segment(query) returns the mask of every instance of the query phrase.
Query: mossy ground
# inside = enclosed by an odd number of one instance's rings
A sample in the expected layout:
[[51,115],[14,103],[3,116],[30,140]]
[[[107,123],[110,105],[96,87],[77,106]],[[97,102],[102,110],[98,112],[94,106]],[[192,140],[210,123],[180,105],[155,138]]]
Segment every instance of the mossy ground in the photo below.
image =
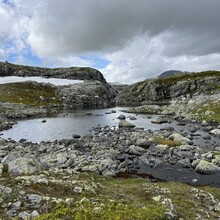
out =
[[155,137],[153,140],[154,142],[159,144],[171,146],[170,147],[180,146],[181,144],[181,142],[177,141],[172,141],[174,140],[167,139],[163,137],[162,137],[158,136],[160,137]]
[[0,85],[0,102],[16,103],[28,105],[35,107],[53,105],[59,104],[63,103],[56,97],[56,89],[53,87],[48,85],[44,85],[36,83],[26,82],[22,82],[24,83],[12,83],[4,84]]
[[[220,101],[211,101],[203,103],[195,104],[191,110],[191,111],[196,119],[200,121],[204,120],[214,122],[218,122],[216,123],[220,124]],[[204,113],[208,110],[212,111],[215,113],[213,114],[206,114]]]
[[[69,185],[69,188],[66,186],[58,184],[22,184],[17,180],[10,176],[2,178],[1,185],[6,185],[14,189],[13,192],[24,190],[28,195],[28,193],[59,198],[63,199],[68,198],[72,198],[71,202],[67,203],[62,202],[54,205],[45,211],[36,219],[39,220],[73,219],[80,220],[82,219],[95,220],[103,219],[108,220],[132,220],[136,219],[147,220],[157,220],[164,219],[163,217],[167,207],[158,202],[154,202],[153,198],[161,195],[162,197],[171,199],[178,212],[179,218],[186,219],[186,220],[195,219],[198,214],[208,219],[213,220],[220,214],[212,211],[212,212],[201,202],[195,199],[195,195],[191,191],[192,187],[186,184],[167,182],[161,182],[155,183],[143,178],[131,178],[125,179],[109,177],[105,177],[94,174],[80,173],[81,174],[67,176],[62,174],[56,175],[50,174],[51,177],[57,180],[73,180],[86,183],[88,186],[97,185],[95,192],[85,191],[79,193],[73,192],[73,186]],[[197,188],[207,191],[212,194],[216,199],[220,199],[220,189],[207,186]],[[0,210],[0,216],[4,219],[9,219],[3,214]]]

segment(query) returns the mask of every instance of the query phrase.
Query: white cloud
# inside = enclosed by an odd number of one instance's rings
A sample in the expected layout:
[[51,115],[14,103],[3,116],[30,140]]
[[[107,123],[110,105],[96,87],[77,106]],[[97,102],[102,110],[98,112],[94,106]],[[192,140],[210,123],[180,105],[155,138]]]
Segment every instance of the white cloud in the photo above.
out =
[[82,58],[86,53],[102,58],[97,62],[103,63],[101,59],[106,59],[111,63],[101,70],[109,81],[133,82],[154,76],[167,69],[178,69],[191,71],[209,69],[220,69],[219,59],[220,49],[219,37],[220,33],[219,12],[220,0],[184,0],[136,0],[113,0],[109,1],[97,0],[46,0],[10,0],[8,5],[0,0],[0,59],[4,59],[13,55],[18,63],[29,64],[35,62],[28,57],[29,53],[38,56],[42,61],[42,65],[51,66],[93,66],[97,64],[91,57],[87,59]]
[[134,38],[132,42],[127,43],[122,50],[117,51],[117,52],[105,55],[106,58],[112,61],[109,65],[102,69],[101,70],[108,82],[113,82],[132,83],[156,76],[163,72],[167,70],[174,69],[185,71],[203,71],[207,70],[214,69],[220,70],[220,63],[219,65],[220,54],[212,54],[197,56],[180,55],[178,56],[165,56],[163,53],[164,50],[168,50],[170,46],[166,41],[170,33],[166,32],[151,39],[149,36],[141,36]]

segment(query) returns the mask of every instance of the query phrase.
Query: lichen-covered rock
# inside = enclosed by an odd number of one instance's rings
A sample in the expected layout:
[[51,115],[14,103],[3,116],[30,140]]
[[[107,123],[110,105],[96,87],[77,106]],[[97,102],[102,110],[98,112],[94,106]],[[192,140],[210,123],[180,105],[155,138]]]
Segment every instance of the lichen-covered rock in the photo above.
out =
[[136,126],[132,124],[133,123],[128,122],[125,120],[120,120],[119,123],[119,127],[133,128]]
[[211,174],[216,173],[220,171],[220,167],[217,166],[207,161],[203,160],[201,160],[196,167],[196,171],[203,174]]
[[32,174],[38,172],[42,169],[42,166],[37,160],[30,158],[21,157],[9,162],[8,165],[8,169],[9,173],[17,175],[24,174]]

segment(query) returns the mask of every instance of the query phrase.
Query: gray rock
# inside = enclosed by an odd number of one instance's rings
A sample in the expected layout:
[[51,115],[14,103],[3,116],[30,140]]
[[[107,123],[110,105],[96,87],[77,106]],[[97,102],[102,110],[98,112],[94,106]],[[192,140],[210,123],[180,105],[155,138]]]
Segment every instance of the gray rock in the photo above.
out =
[[158,118],[156,119],[151,121],[151,123],[157,124],[161,124],[168,123],[168,120],[163,118]]
[[132,117],[131,115],[130,120],[137,120],[137,118],[133,116]]
[[178,141],[179,142],[187,144],[185,143],[191,143],[191,140],[189,138],[185,137],[178,133],[174,133],[170,135],[169,138],[170,139],[174,141]]
[[220,137],[220,129],[214,129],[210,131],[210,133]]
[[196,171],[203,174],[211,174],[216,173],[220,171],[220,167],[217,166],[211,163],[204,160],[201,160],[197,166],[196,167]]
[[184,168],[190,168],[191,166],[191,164],[189,158],[184,158],[186,159],[182,159],[178,161],[177,160],[177,164],[179,164]]
[[124,120],[120,120],[119,123],[119,127],[129,128],[133,128],[136,126]]
[[39,213],[35,210],[30,214],[32,218],[35,218],[39,216]]
[[20,158],[15,159],[15,160],[8,163],[8,171],[12,174],[20,175],[21,174],[32,174],[40,171],[42,168],[41,164],[36,160],[31,158],[20,157]]
[[26,220],[30,218],[30,214],[29,213],[24,211],[24,212],[19,213],[19,215],[18,216],[22,219]]
[[136,140],[136,145],[142,147],[146,149],[150,147],[151,143],[146,139],[145,138],[141,138]]
[[42,202],[42,197],[36,194],[27,194],[27,199],[29,203],[29,207],[34,208],[39,208],[40,206],[41,200]]
[[10,153],[6,156],[5,156],[1,162],[1,163],[6,164],[15,160],[20,157],[21,157],[21,153],[19,152],[12,152]]
[[119,115],[118,119],[121,120],[125,120],[126,118],[126,116],[122,114],[120,115]]
[[12,203],[11,208],[15,210],[19,210],[21,207],[22,203],[19,201]]
[[130,145],[132,146],[129,146],[129,154],[140,156],[141,155],[145,152],[145,149],[134,145]]

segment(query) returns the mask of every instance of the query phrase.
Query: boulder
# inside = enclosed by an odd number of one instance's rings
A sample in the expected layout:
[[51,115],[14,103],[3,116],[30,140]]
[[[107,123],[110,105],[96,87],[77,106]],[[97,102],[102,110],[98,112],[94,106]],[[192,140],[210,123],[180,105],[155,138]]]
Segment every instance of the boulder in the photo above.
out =
[[140,156],[141,155],[145,152],[145,149],[134,145],[130,145],[132,146],[129,146],[129,154]]
[[215,135],[220,136],[220,129],[214,129],[210,131],[210,133]]
[[178,133],[174,133],[172,134],[168,137],[170,140],[171,140],[183,143],[187,144],[185,143],[191,143],[192,142],[189,138],[185,137]]
[[212,174],[216,173],[220,171],[220,167],[217,166],[207,161],[203,160],[201,160],[196,167],[196,171],[203,174]]
[[40,171],[42,168],[41,164],[36,160],[31,158],[20,157],[20,158],[15,159],[14,161],[10,161],[8,164],[8,169],[9,173],[18,175],[23,174],[32,174]]
[[121,120],[125,120],[126,118],[126,116],[122,114],[120,115],[119,115],[118,119]]
[[119,127],[132,128],[136,127],[134,126],[136,125],[131,124],[133,123],[128,122],[125,120],[120,120],[119,123]]
[[136,140],[136,145],[141,147],[145,148],[145,149],[150,147],[151,143],[146,139],[145,138],[141,138]]

